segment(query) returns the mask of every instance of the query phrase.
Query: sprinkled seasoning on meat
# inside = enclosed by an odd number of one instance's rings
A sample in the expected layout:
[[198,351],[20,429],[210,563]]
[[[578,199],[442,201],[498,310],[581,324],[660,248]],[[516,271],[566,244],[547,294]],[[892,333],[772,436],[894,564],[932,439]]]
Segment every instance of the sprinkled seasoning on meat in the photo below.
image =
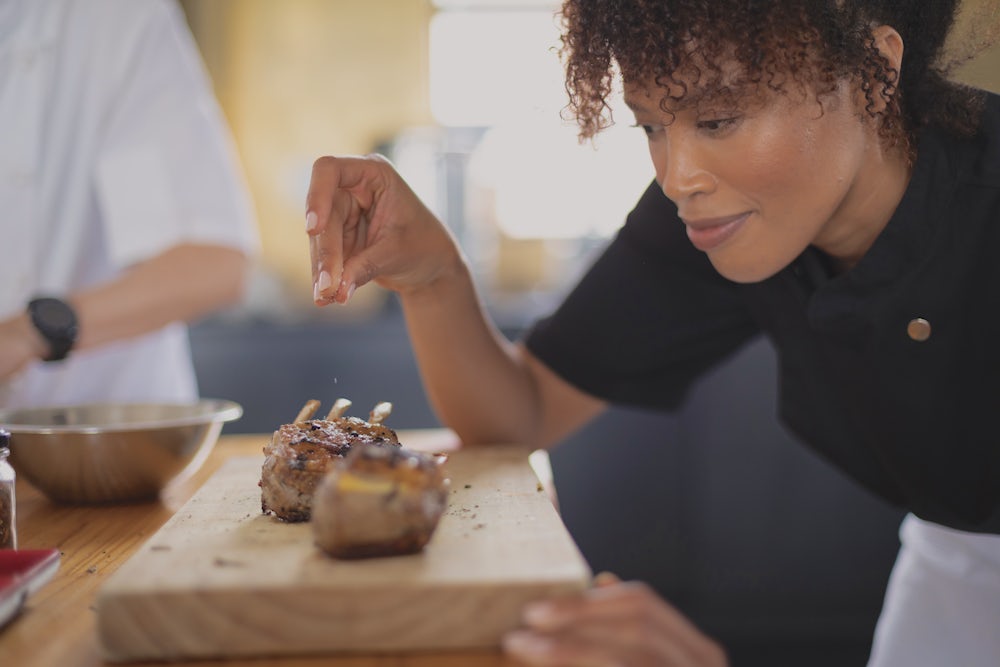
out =
[[311,515],[312,500],[317,485],[334,461],[342,459],[352,447],[361,444],[399,448],[400,444],[395,432],[381,423],[392,408],[388,403],[381,403],[373,410],[368,421],[355,417],[341,416],[351,402],[340,399],[334,406],[326,419],[311,419],[312,415],[319,406],[319,401],[309,401],[300,413],[295,422],[282,425],[264,448],[265,459],[260,480],[262,511],[289,522],[308,521]]

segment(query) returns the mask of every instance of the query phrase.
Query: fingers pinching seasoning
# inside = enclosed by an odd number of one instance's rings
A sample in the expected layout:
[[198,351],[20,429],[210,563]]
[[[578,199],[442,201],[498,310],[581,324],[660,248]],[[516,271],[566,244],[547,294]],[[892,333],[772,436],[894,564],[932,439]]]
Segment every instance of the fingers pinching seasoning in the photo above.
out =
[[467,273],[464,257],[450,230],[420,199],[386,158],[376,155],[362,157],[322,157],[315,161],[305,209],[305,227],[309,239],[313,300],[316,305],[346,304],[356,289],[372,281],[384,288],[403,294],[411,294],[430,286],[443,284],[441,278],[464,278]]

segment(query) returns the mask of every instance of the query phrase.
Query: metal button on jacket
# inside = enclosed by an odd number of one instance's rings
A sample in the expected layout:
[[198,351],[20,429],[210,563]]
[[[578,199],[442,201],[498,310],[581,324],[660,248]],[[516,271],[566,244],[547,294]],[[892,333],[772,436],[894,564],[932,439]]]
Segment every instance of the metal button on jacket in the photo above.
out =
[[926,341],[931,336],[931,325],[926,319],[917,317],[911,320],[907,326],[907,332],[910,338],[915,341],[920,342]]

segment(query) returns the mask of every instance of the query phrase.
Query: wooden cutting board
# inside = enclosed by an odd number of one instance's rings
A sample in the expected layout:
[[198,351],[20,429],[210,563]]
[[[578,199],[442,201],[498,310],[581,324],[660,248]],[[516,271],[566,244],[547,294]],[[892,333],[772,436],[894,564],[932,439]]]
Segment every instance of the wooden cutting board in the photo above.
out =
[[310,524],[289,524],[261,514],[258,483],[263,457],[232,458],[102,587],[97,600],[98,635],[106,658],[115,661],[362,652],[385,652],[495,647],[504,633],[517,626],[525,602],[587,587],[591,573],[529,464],[529,451],[517,447],[491,447],[453,451],[445,464],[451,483],[449,506],[427,548],[417,555],[355,561],[333,560],[314,546]]

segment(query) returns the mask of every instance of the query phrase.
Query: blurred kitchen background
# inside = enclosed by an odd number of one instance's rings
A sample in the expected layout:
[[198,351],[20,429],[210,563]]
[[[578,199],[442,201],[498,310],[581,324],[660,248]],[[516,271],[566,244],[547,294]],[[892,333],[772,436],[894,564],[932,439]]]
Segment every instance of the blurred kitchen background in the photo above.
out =
[[[319,155],[384,152],[457,235],[472,262],[477,282],[496,321],[512,339],[552,308],[618,226],[652,176],[642,132],[628,127],[628,113],[593,145],[578,145],[573,126],[558,117],[564,101],[553,1],[539,0],[189,0],[182,3],[233,132],[258,213],[263,247],[259,269],[245,305],[193,326],[192,341],[202,395],[238,400],[246,413],[225,432],[265,433],[292,419],[306,399],[351,398],[360,417],[378,400],[392,401],[395,429],[439,426],[424,397],[398,305],[391,294],[369,285],[346,307],[313,307],[303,205],[312,163]],[[650,583],[727,646],[735,665],[863,665],[887,576],[896,552],[899,512],[876,501],[795,443],[775,420],[774,354],[767,341],[757,340],[697,384],[682,410],[670,416],[617,408],[550,453],[563,517],[595,572],[606,569]],[[1000,91],[1000,48],[991,48],[958,70],[962,80]],[[974,11],[996,0],[969,0],[963,19],[963,46],[975,38]]]

